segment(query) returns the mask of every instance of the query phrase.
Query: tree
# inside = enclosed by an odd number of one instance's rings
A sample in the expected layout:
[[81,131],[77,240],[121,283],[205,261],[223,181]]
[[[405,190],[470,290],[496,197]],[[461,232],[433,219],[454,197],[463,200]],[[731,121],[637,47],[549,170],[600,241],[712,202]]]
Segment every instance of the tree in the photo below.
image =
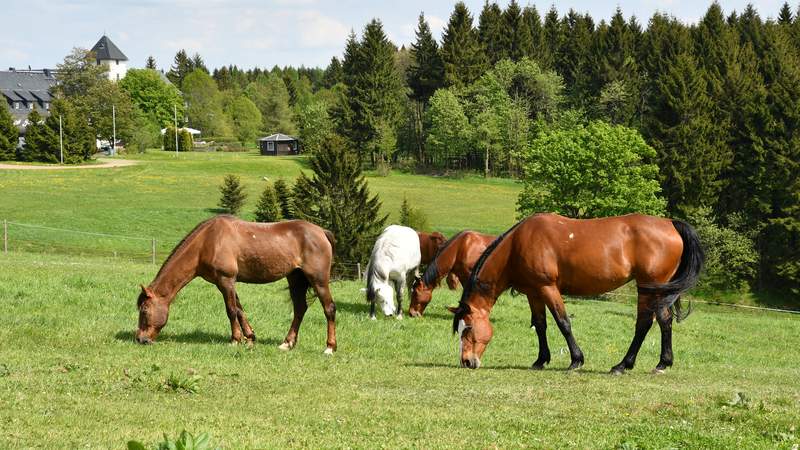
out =
[[482,75],[488,65],[488,61],[478,37],[478,33],[473,27],[473,18],[466,6],[463,2],[457,2],[450,18],[443,37],[441,52],[444,65],[446,85],[460,87],[470,84]]
[[419,209],[411,207],[404,193],[403,201],[400,210],[399,222],[400,224],[411,228],[415,230],[424,230],[428,229],[428,223],[426,215]]
[[[181,128],[177,134],[178,151],[183,152],[192,151],[194,146],[192,137],[188,130]],[[176,136],[176,129],[172,126],[167,126],[162,137],[162,142],[164,150],[168,152],[175,152]]]
[[262,116],[255,104],[245,96],[237,96],[228,106],[227,113],[231,120],[236,137],[243,146],[248,142],[254,141],[261,126],[262,122]]
[[183,81],[185,77],[192,72],[195,68],[192,61],[188,56],[185,50],[181,49],[176,53],[173,64],[166,76],[174,85],[180,89],[183,89]]
[[306,152],[313,154],[320,150],[327,139],[333,130],[333,125],[328,114],[327,106],[323,100],[316,99],[299,107],[296,116],[297,125],[299,130],[299,137]]
[[62,154],[61,148],[60,131],[63,131],[63,163],[68,164],[75,164],[88,160],[95,151],[95,138],[86,120],[77,113],[77,108],[67,99],[55,99],[51,104],[49,116],[43,121],[35,109],[29,116],[30,123],[26,131],[26,144],[20,159],[53,163],[60,162]]
[[173,123],[176,116],[182,122],[185,115],[184,101],[179,90],[173,85],[164,81],[157,71],[149,69],[129,69],[125,77],[118,83],[121,88],[126,91],[133,102],[153,123],[162,128]]
[[333,232],[337,241],[335,248],[335,269],[339,274],[347,270],[345,264],[365,263],[368,259],[373,242],[382,229],[387,217],[380,214],[381,204],[377,196],[370,196],[368,186],[361,171],[361,167],[354,155],[346,149],[344,140],[335,135],[325,142],[324,148],[311,158],[310,163],[313,174],[311,178],[302,172],[296,181],[294,192],[296,213],[299,218],[313,222]]
[[0,161],[5,160],[11,160],[15,159],[17,143],[18,143],[18,130],[14,123],[10,113],[5,105],[0,105]]
[[194,70],[184,78],[182,87],[184,94],[184,98],[188,104],[187,111],[190,126],[202,130],[206,136],[227,136],[231,135],[231,129],[223,110],[222,103],[222,98],[215,82],[208,74],[201,70]]
[[293,187],[287,184],[283,178],[279,178],[274,183],[274,188],[278,201],[280,205],[281,215],[286,220],[298,218],[295,213]]
[[441,160],[447,157],[465,155],[470,149],[473,131],[468,119],[459,101],[450,89],[439,89],[430,100],[430,106],[426,114],[428,127],[426,146],[429,155]]
[[323,79],[322,83],[323,87],[330,89],[335,85],[339,83],[343,82],[343,76],[342,65],[338,58],[334,56],[325,71],[323,75]]
[[554,212],[576,218],[602,217],[636,212],[652,214],[664,214],[666,202],[656,194],[660,191],[657,166],[644,162],[655,157],[655,152],[636,131],[625,127],[608,125],[602,122],[592,122],[587,126],[581,126],[569,129],[542,132],[533,142],[525,158],[523,188],[517,202],[518,217],[524,217],[536,212]]
[[410,53],[412,62],[408,71],[407,80],[408,85],[411,90],[411,98],[425,104],[435,91],[444,86],[444,68],[438,45],[431,32],[429,25],[425,20],[424,15],[420,13],[416,35],[416,41],[412,43]]
[[487,56],[489,65],[492,66],[502,59],[508,57],[508,47],[505,41],[505,37],[503,18],[503,12],[496,2],[489,3],[487,0],[479,16],[478,23],[478,34],[479,40]]
[[16,159],[20,161],[45,161],[54,162],[58,159],[50,160],[47,156],[47,142],[53,140],[47,135],[49,131],[44,125],[44,120],[36,108],[28,114],[28,124],[25,131],[25,144],[23,149],[18,151]]
[[504,12],[503,11],[501,29],[503,32],[503,40],[505,52],[504,56],[514,61],[518,61],[524,57],[529,57],[533,52],[533,41],[530,28],[526,24],[523,18],[522,11],[516,0],[512,0]]
[[156,62],[153,56],[148,56],[145,66],[146,69],[157,70]]
[[202,58],[199,54],[200,53],[195,53],[191,60],[191,67],[194,69],[198,69],[203,71],[207,73],[208,74],[209,72]]
[[531,39],[531,51],[530,58],[541,63],[542,58],[543,32],[541,17],[534,5],[524,7],[523,12],[523,21],[530,31]]
[[295,134],[295,128],[292,119],[292,112],[289,103],[289,92],[282,78],[275,74],[268,74],[260,77],[255,81],[248,84],[244,92],[247,97],[255,104],[261,114],[262,128],[266,133],[276,133]]
[[221,196],[218,204],[221,209],[232,215],[238,215],[242,207],[247,196],[238,176],[231,174],[229,174],[224,177],[223,183],[220,187]]
[[280,221],[282,218],[280,205],[275,191],[271,183],[267,183],[260,197],[256,207],[255,216],[255,221],[267,223]]

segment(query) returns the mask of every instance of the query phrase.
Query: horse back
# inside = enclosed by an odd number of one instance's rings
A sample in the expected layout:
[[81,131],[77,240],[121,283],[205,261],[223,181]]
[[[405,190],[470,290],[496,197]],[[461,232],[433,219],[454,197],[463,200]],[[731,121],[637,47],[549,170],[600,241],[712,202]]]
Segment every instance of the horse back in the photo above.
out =
[[519,251],[515,252],[529,273],[533,273],[538,284],[557,284],[562,292],[577,295],[592,295],[613,290],[634,278],[639,282],[666,282],[673,276],[679,264],[683,247],[681,238],[669,219],[637,214],[595,219],[572,219],[553,214],[542,214],[529,218],[514,234],[514,245]]

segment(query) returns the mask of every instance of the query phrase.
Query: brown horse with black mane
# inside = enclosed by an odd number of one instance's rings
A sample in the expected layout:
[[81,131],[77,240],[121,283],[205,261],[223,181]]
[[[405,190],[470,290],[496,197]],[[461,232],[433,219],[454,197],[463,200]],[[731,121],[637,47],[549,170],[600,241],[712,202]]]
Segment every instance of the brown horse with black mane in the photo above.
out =
[[661,356],[655,371],[660,372],[673,364],[671,336],[673,313],[681,320],[680,295],[696,283],[704,262],[704,254],[694,228],[684,222],[636,214],[598,219],[576,220],[553,214],[538,214],[521,221],[494,241],[480,257],[465,288],[458,308],[450,309],[454,314],[453,331],[460,334],[462,367],[477,368],[493,333],[489,315],[499,295],[511,287],[527,296],[539,342],[539,355],[531,368],[540,369],[551,360],[547,341],[545,306],[549,309],[568,345],[571,357],[570,370],[583,366],[584,357],[572,334],[570,322],[561,294],[582,295],[597,295],[615,289],[635,279],[638,289],[638,302],[635,334],[628,351],[622,361],[612,368],[612,373],[619,374],[633,367],[640,347],[655,318],[661,329]]
[[300,325],[307,309],[306,295],[309,288],[313,289],[322,304],[327,321],[327,345],[325,353],[330,354],[336,349],[335,324],[335,307],[329,288],[329,278],[335,240],[331,232],[311,223],[297,220],[274,223],[257,223],[242,221],[233,216],[221,215],[200,223],[176,247],[161,268],[149,287],[142,286],[137,305],[140,312],[136,341],[143,344],[151,343],[167,323],[170,305],[177,293],[194,278],[200,277],[217,286],[223,296],[231,328],[232,342],[241,342],[244,338],[254,342],[255,335],[245,315],[235,289],[236,281],[259,284],[268,283],[287,277],[294,315],[288,334],[279,349],[289,350],[295,346]]
[[497,237],[473,231],[466,230],[459,233],[441,246],[440,250],[428,265],[422,277],[415,280],[411,292],[411,298],[409,310],[409,315],[413,317],[421,317],[432,298],[432,291],[438,286],[441,279],[447,276],[448,287],[452,290],[458,288],[458,282],[465,286],[468,282],[471,271],[485,249]]

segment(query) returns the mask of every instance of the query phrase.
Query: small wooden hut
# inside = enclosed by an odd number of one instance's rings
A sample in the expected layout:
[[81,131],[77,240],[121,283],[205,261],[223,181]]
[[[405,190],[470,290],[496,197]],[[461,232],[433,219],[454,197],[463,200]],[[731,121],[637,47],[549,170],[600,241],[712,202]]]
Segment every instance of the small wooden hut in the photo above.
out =
[[275,156],[298,155],[300,152],[299,140],[294,137],[279,133],[276,133],[269,136],[259,139],[258,143],[261,155]]

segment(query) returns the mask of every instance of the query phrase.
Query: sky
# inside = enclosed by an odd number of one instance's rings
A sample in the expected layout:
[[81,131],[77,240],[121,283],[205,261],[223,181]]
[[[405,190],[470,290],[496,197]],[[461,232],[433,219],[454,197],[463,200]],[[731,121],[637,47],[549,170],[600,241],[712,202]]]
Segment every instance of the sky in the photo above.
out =
[[[129,67],[143,67],[148,56],[153,55],[159,68],[168,70],[177,51],[184,48],[191,54],[200,53],[209,68],[232,64],[243,68],[285,66],[326,67],[332,56],[341,56],[347,36],[352,29],[358,34],[372,18],[380,18],[390,39],[398,46],[413,43],[418,14],[424,12],[435,35],[440,37],[455,3],[454,0],[411,0],[389,1],[349,0],[26,0],[2,0],[5,19],[0,30],[0,68],[54,68],[73,47],[91,48],[104,33],[129,57]],[[668,13],[686,22],[697,22],[710,4],[710,0],[574,0],[555,4],[561,15],[570,9],[590,13],[596,22],[609,18],[619,5],[626,17],[635,15],[642,24],[656,11]],[[744,10],[747,3],[753,3],[763,18],[776,16],[784,0],[720,0],[724,13]],[[553,2],[517,0],[522,6],[534,4],[543,16]],[[485,0],[465,0],[476,21]],[[498,0],[503,9],[509,0]]]

